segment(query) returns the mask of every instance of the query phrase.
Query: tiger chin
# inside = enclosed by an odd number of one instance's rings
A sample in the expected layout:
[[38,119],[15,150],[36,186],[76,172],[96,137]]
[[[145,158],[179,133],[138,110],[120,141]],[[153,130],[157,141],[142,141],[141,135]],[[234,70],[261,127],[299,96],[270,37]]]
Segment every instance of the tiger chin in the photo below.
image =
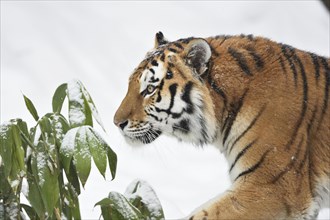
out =
[[232,184],[229,190],[214,198],[197,209],[186,219],[316,219],[320,208],[329,207],[330,189],[330,129],[329,100],[330,76],[330,59],[264,38],[250,35],[227,36],[223,35],[206,38],[186,38],[171,42],[165,39],[163,33],[156,33],[154,48],[149,51],[130,77],[128,91],[114,117],[114,122],[129,141],[142,144],[151,143],[162,134],[173,136],[180,140],[197,145],[213,144],[226,156],[229,167],[229,173]]

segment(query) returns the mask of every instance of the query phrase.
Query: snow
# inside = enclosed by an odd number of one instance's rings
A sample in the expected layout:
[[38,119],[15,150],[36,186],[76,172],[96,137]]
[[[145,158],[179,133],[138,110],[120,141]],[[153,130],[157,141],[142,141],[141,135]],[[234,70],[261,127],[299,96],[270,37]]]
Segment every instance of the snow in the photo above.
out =
[[139,197],[143,199],[141,201],[145,204],[147,208],[150,212],[150,216],[151,216],[150,220],[154,220],[158,218],[155,218],[161,216],[161,212],[162,208],[159,199],[158,199],[156,194],[146,181],[140,180],[136,179],[138,180],[133,181],[127,188],[125,194],[124,194],[126,198],[130,199],[134,199]]
[[[85,143],[87,142],[87,138],[90,126],[81,126],[83,127],[79,127],[79,129],[77,133],[75,142],[78,143]],[[91,157],[90,152],[88,147],[83,147],[85,148],[80,148],[79,151],[76,152],[76,154],[79,154],[83,159]],[[75,149],[78,150],[78,148]]]
[[54,124],[56,139],[58,140],[62,140],[64,136],[64,135],[63,127],[59,120],[59,116],[57,115],[55,115],[53,116]]
[[26,198],[28,197],[29,189],[28,183],[26,178],[23,178],[22,181],[22,186],[21,191]]
[[68,131],[65,135],[62,142],[61,147],[61,151],[64,155],[69,156],[73,154],[75,146],[75,140],[77,132],[79,128],[78,126],[77,128],[73,128]]
[[37,152],[36,160],[38,173],[39,182],[39,186],[42,187],[45,181],[44,176],[44,169],[46,168],[47,162],[47,157],[45,153],[46,152]]
[[72,80],[68,82],[67,87],[67,94],[70,101],[70,102],[74,103],[74,105],[70,105],[69,116],[69,120],[71,124],[75,125],[79,125],[84,124],[84,123],[86,119],[84,112],[84,101],[83,94],[81,90],[81,86],[78,80]]
[[[117,1],[1,1],[1,105],[0,122],[14,118],[22,118],[31,126],[36,124],[26,108],[20,91],[25,91],[26,95],[33,99],[39,113],[45,113],[51,110],[51,98],[56,88],[61,84],[77,78],[85,85],[92,97],[102,119],[107,135],[103,135],[105,140],[118,155],[118,166],[116,178],[111,182],[111,173],[107,170],[108,181],[104,181],[97,168],[93,167],[88,181],[80,196],[80,205],[83,219],[97,219],[101,212],[99,208],[93,208],[95,203],[101,200],[111,191],[124,192],[128,183],[137,178],[146,180],[156,192],[164,209],[166,219],[177,219],[186,216],[197,207],[227,189],[230,184],[227,164],[223,156],[215,149],[209,146],[200,149],[164,136],[144,148],[133,148],[126,143],[119,131],[112,122],[115,111],[126,93],[129,75],[153,45],[155,32],[162,31],[167,39],[172,40],[192,36],[206,37],[221,34],[237,34],[241,33],[259,35],[328,57],[330,53],[330,27],[329,14],[320,1],[184,1],[178,2]],[[329,209],[325,209],[319,214],[319,219],[327,219],[330,215]],[[77,116],[77,121],[83,120]]]

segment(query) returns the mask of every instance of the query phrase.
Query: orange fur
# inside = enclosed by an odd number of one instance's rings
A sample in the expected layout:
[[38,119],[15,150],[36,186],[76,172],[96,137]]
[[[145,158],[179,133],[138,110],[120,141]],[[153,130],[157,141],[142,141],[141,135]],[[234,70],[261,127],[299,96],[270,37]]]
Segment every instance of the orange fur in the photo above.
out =
[[[178,84],[178,91],[182,91],[187,81],[192,82],[196,90],[202,93],[206,119],[216,122],[216,136],[212,144],[217,145],[225,155],[231,168],[230,173],[233,185],[227,192],[200,208],[191,215],[189,219],[285,219],[316,218],[318,212],[329,195],[330,185],[330,113],[329,108],[330,60],[260,37],[242,36],[218,36],[205,39],[213,52],[208,62],[207,71],[198,66],[193,71],[187,60],[190,50],[199,39],[197,38],[179,40],[175,42],[163,42],[166,68],[171,67],[175,78],[165,82],[164,89],[158,93],[163,97],[169,97],[168,87],[174,82]],[[146,121],[147,116],[143,108],[154,103],[157,95],[143,99],[139,93],[139,78],[144,70],[150,65],[150,59],[146,58],[131,77],[128,93],[115,116],[115,125],[125,120]],[[152,59],[160,60],[160,55],[152,55]],[[199,70],[200,76],[194,75]]]

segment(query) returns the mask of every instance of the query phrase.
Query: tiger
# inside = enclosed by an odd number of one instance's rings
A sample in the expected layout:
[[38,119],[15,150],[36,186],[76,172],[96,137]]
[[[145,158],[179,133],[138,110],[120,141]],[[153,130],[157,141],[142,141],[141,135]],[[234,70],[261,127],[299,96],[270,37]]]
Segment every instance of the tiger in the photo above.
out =
[[329,58],[295,48],[283,43],[279,43],[263,37],[243,34],[239,35],[221,35],[205,38],[192,37],[171,41],[167,40],[162,32],[158,32],[155,37],[154,48],[147,52],[146,56],[129,77],[128,91],[114,116],[114,122],[128,142],[139,145],[150,144],[162,134],[173,136],[179,140],[198,146],[213,145],[223,153],[227,160],[231,185],[229,189],[206,202],[184,219],[195,220],[232,219],[316,219],[321,208],[330,206],[330,120],[329,109],[330,63]]

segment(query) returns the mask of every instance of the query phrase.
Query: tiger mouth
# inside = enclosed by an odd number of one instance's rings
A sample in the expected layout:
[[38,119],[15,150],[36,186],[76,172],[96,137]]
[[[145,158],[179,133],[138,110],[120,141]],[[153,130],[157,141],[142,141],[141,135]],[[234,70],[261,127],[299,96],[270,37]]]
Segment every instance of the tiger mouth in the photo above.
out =
[[129,136],[127,136],[131,141],[136,142],[136,141],[141,143],[144,144],[148,144],[152,142],[159,137],[162,133],[160,130],[149,129],[149,130],[143,133],[140,133],[135,135],[134,133]]

